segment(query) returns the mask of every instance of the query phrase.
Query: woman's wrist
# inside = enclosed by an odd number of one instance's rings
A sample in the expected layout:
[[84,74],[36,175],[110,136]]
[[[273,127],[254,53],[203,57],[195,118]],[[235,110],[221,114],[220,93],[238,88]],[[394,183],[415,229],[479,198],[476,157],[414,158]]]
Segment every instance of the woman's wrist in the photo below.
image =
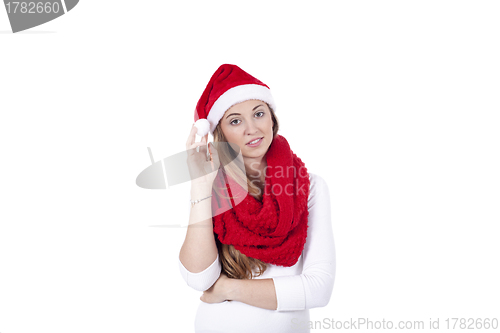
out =
[[231,301],[236,300],[238,300],[238,295],[241,279],[229,278],[225,281],[226,284],[224,289],[226,294],[225,297],[226,299]]
[[204,183],[192,183],[191,188],[191,200],[194,200],[201,199],[208,196],[212,194],[212,184]]

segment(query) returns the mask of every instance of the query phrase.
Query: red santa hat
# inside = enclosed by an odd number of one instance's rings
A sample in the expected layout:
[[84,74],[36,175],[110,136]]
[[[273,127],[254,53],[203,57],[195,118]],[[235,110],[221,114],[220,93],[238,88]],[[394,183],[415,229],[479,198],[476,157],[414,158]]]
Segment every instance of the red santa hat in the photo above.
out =
[[276,112],[276,106],[268,86],[244,71],[235,65],[227,64],[222,64],[212,76],[197,104],[194,117],[195,125],[198,129],[197,135],[205,136],[209,131],[212,135],[215,128],[224,114],[229,108],[238,103],[253,99],[262,101],[268,103],[271,108]]

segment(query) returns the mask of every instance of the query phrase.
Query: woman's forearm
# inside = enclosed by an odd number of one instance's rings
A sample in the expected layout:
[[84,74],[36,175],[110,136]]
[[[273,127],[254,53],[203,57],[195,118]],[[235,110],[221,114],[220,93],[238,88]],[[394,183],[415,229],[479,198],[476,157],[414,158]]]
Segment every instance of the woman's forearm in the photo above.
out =
[[229,279],[230,285],[229,283],[227,299],[237,301],[261,308],[272,310],[277,310],[277,298],[274,283],[272,278],[267,278],[265,279]]
[[[213,263],[217,257],[217,248],[214,237],[211,213],[211,200],[208,198],[197,203],[191,209],[188,228],[187,229],[185,240],[182,246],[179,254],[179,258],[181,262],[187,270],[193,273],[197,273],[203,271]],[[191,193],[193,197],[192,200],[204,198],[211,195],[211,187],[196,186],[192,188]]]

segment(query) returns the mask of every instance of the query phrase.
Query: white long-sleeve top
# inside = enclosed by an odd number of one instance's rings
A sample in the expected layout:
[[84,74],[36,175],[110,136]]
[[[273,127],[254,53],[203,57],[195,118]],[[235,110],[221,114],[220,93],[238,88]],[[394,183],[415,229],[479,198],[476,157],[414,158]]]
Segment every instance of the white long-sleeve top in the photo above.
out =
[[[297,263],[290,267],[285,267],[269,264],[263,275],[253,278],[258,279],[273,278],[277,301],[277,310],[271,310],[260,308],[236,301],[227,301],[220,303],[207,303],[200,301],[195,320],[195,333],[241,333],[270,332],[274,333],[289,332],[309,332],[309,309],[326,306],[331,298],[335,276],[335,250],[332,227],[329,190],[327,184],[320,176],[309,173],[310,183],[310,192],[308,200],[308,232],[304,249]],[[179,268],[184,279],[189,286],[199,291],[203,291],[209,289],[219,277],[221,272],[221,265],[218,256],[216,260],[202,272],[196,273],[189,272],[179,260]]]

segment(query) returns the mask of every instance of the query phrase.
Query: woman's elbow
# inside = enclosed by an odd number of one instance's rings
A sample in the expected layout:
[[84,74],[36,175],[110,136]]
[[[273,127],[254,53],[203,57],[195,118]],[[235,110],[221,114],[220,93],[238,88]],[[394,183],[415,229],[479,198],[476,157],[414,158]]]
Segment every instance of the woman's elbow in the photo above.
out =
[[325,282],[323,297],[321,297],[321,301],[319,307],[323,307],[327,306],[330,301],[332,295],[334,283],[334,278],[332,277],[330,278],[328,278],[326,284]]
[[205,291],[211,287],[217,280],[220,276],[221,272],[221,267],[217,258],[216,261],[202,272],[195,273],[191,272],[185,268],[181,261],[179,259],[179,264],[180,272],[184,280],[188,286],[198,291]]
[[306,281],[306,295],[308,296],[306,299],[306,308],[310,309],[311,308],[323,307],[327,306],[330,301],[333,290],[335,276],[327,273],[317,274],[313,276],[305,276]]
[[214,281],[215,282],[203,283],[192,284],[194,283],[188,284],[188,286],[198,291],[202,292],[207,290],[212,287],[212,285],[216,282]]
[[189,276],[185,281],[187,285],[195,290],[202,292],[207,290],[216,282],[220,275],[220,274],[217,276],[213,275],[213,276],[205,278],[206,279],[199,279],[192,276]]

